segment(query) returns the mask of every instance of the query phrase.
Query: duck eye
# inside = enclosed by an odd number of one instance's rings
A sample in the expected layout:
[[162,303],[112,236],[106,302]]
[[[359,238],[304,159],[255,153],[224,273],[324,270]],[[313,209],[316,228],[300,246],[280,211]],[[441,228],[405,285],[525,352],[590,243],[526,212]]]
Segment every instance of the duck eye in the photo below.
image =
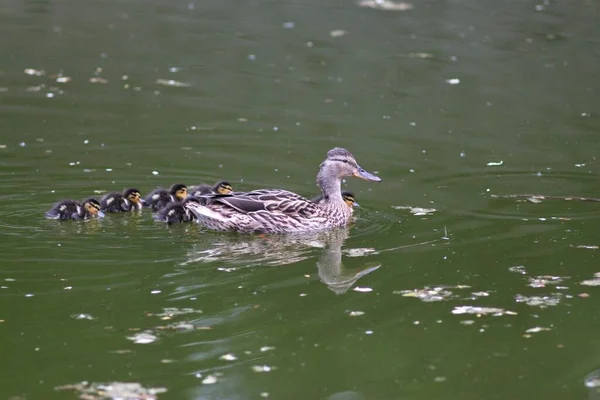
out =
[[348,164],[349,162],[350,161],[343,159],[345,160],[341,160],[345,163]]

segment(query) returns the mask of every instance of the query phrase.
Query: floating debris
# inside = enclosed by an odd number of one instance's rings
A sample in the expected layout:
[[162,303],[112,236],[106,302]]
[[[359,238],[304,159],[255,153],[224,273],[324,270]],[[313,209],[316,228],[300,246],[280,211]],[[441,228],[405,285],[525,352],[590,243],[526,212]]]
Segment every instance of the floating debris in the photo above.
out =
[[392,206],[392,208],[399,210],[408,210],[414,215],[420,216],[423,215],[431,215],[438,210],[431,208],[414,207],[410,206]]
[[545,276],[530,277],[528,286],[536,288],[544,287],[547,285],[553,285],[555,286],[560,283],[569,278],[569,277],[554,276],[550,276],[544,275]]
[[232,272],[236,270],[237,268],[232,267],[226,268],[228,267],[218,267],[217,269],[218,271],[227,272]]
[[94,320],[94,317],[89,314],[81,313],[79,314],[73,314],[72,313],[71,318],[78,320]]
[[271,346],[264,346],[260,348],[260,351],[263,352],[270,351],[275,349],[275,347]]
[[213,384],[217,382],[217,377],[214,375],[209,375],[204,379],[202,380],[202,384],[209,385],[209,384]]
[[171,307],[162,309],[164,310],[160,313],[146,313],[146,316],[154,316],[159,317],[164,320],[168,320],[176,316],[184,315],[188,314],[197,313],[199,314],[202,313],[202,310],[198,310],[191,308],[180,308]]
[[144,388],[141,384],[137,383],[114,382],[106,384],[102,383],[89,383],[85,381],[80,383],[54,387],[56,391],[67,390],[71,390],[79,392],[79,398],[89,400],[103,400],[107,399],[120,400],[156,400],[158,394],[167,392],[167,388]]
[[519,294],[515,296],[515,301],[519,303],[524,303],[530,306],[544,308],[558,305],[562,299],[563,295],[560,293],[554,293],[548,296],[524,296]]
[[502,160],[498,162],[489,162],[488,161],[487,166],[499,166],[503,165],[503,161]]
[[97,84],[108,84],[108,80],[104,78],[100,77],[90,77],[89,80],[90,83]]
[[362,316],[365,315],[365,312],[361,311],[350,311],[349,310],[348,315],[352,317],[358,316]]
[[230,353],[226,354],[225,354],[219,357],[219,359],[229,361],[233,361],[237,360],[237,357],[234,355]]
[[453,293],[444,287],[436,287],[434,288],[426,287],[422,289],[405,290],[401,291],[394,291],[393,294],[400,294],[404,297],[412,297],[417,298],[425,302],[431,302],[447,300],[455,296]]
[[456,78],[450,78],[452,79],[447,79],[446,82],[451,85],[456,85],[460,83],[460,79]]
[[600,246],[592,245],[572,245],[571,247],[575,248],[579,248],[586,249],[596,250],[600,248]]
[[581,285],[588,286],[600,286],[600,273],[594,273],[594,278],[589,280],[585,280],[580,283]]
[[158,338],[156,336],[149,332],[141,332],[126,338],[130,340],[137,344],[147,344],[155,342]]
[[536,327],[528,329],[524,332],[529,333],[536,333],[544,331],[550,331],[551,329],[552,328],[542,327]]
[[330,36],[333,37],[339,37],[344,36],[347,32],[344,30],[334,30],[330,31]]
[[397,2],[386,0],[362,0],[357,3],[359,7],[363,7],[375,9],[387,11],[406,11],[411,10],[415,7],[413,4],[405,2]]
[[483,315],[490,314],[494,316],[509,315],[517,315],[517,313],[512,311],[505,310],[501,308],[484,307],[474,306],[458,306],[453,309],[452,314],[472,314]]
[[[409,53],[408,56],[412,58],[429,59],[434,58],[434,55],[430,53],[420,52],[416,52],[418,53]],[[464,155],[463,156],[464,158]]]
[[57,77],[56,78],[56,82],[59,83],[67,83],[71,81],[72,79],[71,77],[65,76],[59,76]]
[[360,257],[368,255],[377,253],[377,251],[373,248],[353,248],[345,250],[344,249],[344,254],[345,254],[349,257]]
[[364,293],[372,292],[373,290],[372,288],[366,287],[356,287],[352,290],[359,292]]
[[516,266],[510,267],[507,269],[511,272],[515,272],[524,275],[527,273],[525,269],[525,266],[519,265],[521,266]]
[[45,75],[45,71],[43,70],[37,70],[32,68],[28,68],[24,70],[24,73],[31,76],[41,76]]
[[190,323],[182,322],[177,322],[179,323],[168,324],[170,325],[160,326],[156,327],[156,329],[163,330],[168,330],[166,329],[173,330],[191,330],[198,329],[200,328],[196,328],[196,326]]
[[163,79],[157,79],[156,84],[173,87],[189,87],[192,85],[191,84],[175,80]]
[[252,366],[252,370],[255,372],[259,373],[264,372],[269,372],[276,368],[266,365],[255,365],[257,366]]

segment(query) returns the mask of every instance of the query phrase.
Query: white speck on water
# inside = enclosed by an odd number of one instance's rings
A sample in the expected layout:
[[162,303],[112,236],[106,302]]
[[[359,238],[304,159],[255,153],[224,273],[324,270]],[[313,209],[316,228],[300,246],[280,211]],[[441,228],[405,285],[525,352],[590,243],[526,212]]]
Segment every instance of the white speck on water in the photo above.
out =
[[252,54],[249,54],[248,57],[248,59],[252,61],[256,60],[256,55]]
[[545,7],[543,5],[539,4],[535,6],[535,10],[538,11],[543,11]]
[[257,366],[252,366],[252,370],[259,373],[262,372],[270,372],[272,369],[273,368],[267,365],[255,365]]
[[575,167],[583,167],[587,164],[584,163],[582,164],[575,164]]
[[535,175],[535,176],[540,177],[543,175],[539,170]]
[[137,344],[147,344],[152,343],[157,340],[156,336],[150,333],[146,332],[141,332],[126,338],[130,340]]
[[443,376],[439,376],[434,378],[434,381],[439,383],[444,382],[448,379],[447,378]]
[[161,293],[161,290],[154,290],[150,292],[152,293],[150,294],[157,294]]
[[487,166],[499,166],[503,165],[503,161],[502,160],[498,162],[489,162],[488,161]]
[[346,32],[347,31],[339,29],[341,30],[334,30],[330,31],[330,36],[333,37],[340,37],[346,34]]
[[106,168],[105,171],[107,172],[111,172],[114,170],[111,168]]
[[372,288],[368,287],[356,287],[352,290],[363,293],[372,292],[373,290]]
[[415,173],[415,170],[411,168],[410,170],[409,168],[409,172],[411,173]]
[[365,334],[367,335],[371,335],[375,332],[371,330],[368,330],[364,332],[366,333]]
[[293,22],[284,22],[282,26],[287,29],[291,29],[295,27],[295,23]]
[[46,96],[48,98],[53,98],[55,95],[52,93],[47,93]]
[[21,147],[25,147],[26,145],[26,143],[24,142],[20,142],[19,145]]
[[409,125],[414,127],[415,125],[416,127],[416,122],[409,122]]
[[83,144],[84,143],[85,144],[89,144],[89,140],[88,139],[84,140]]
[[59,247],[61,247],[61,244],[59,243],[56,245]]
[[157,171],[152,171],[152,174],[156,176],[157,175],[159,175],[159,172]]
[[213,384],[217,382],[217,377],[213,375],[208,375],[202,382],[202,384],[208,385],[209,384]]
[[189,299],[193,301],[197,300],[197,298],[196,297],[192,297],[192,298]]
[[34,297],[34,294],[29,293],[24,296],[26,297]]
[[267,392],[261,392],[260,395],[261,397],[265,398],[269,397],[269,393]]
[[362,311],[350,311],[348,314],[348,315],[353,317],[356,316],[362,316],[366,313]]
[[233,361],[237,360],[237,358],[234,354],[228,353],[229,354],[225,354],[219,357],[219,359],[229,361]]
[[72,318],[78,320],[93,320],[94,318],[89,314],[83,313],[79,313],[81,314],[75,314],[71,315]]
[[466,153],[463,151],[461,151],[460,156],[462,158],[466,157]]
[[276,125],[274,128],[273,126],[273,131],[278,131],[279,129]]
[[64,287],[64,290],[71,290],[74,288],[71,286],[66,286],[68,287]]
[[306,293],[302,293],[298,296],[302,297],[306,297],[308,295]]
[[311,41],[308,41],[306,44],[307,47],[312,48],[314,45],[315,44]]
[[460,79],[456,78],[450,78],[452,79],[448,79],[445,81],[451,85],[456,85],[460,83]]
[[174,73],[179,72],[180,70],[180,68],[178,67],[169,67],[169,72]]
[[196,373],[195,376],[197,378],[201,378],[202,376],[202,374],[200,373]]
[[414,321],[413,324],[415,325],[419,325],[420,323],[420,321],[416,320],[418,321]]
[[15,280],[14,278],[5,278],[5,281],[12,282],[16,281]]
[[271,346],[264,346],[260,348],[260,351],[263,352],[270,351],[275,349],[275,347]]
[[581,117],[589,117],[590,115],[589,113],[583,112],[581,113]]

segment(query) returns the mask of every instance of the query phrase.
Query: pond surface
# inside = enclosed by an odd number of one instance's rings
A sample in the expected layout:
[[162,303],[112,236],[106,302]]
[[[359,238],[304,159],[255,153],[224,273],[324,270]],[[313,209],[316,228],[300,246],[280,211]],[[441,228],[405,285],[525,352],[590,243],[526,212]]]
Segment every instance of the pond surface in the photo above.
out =
[[[5,1],[1,8],[0,128],[0,342],[0,398],[14,399],[125,398],[185,399],[575,399],[598,398],[600,351],[597,287],[600,203],[565,197],[599,197],[600,27],[596,2],[481,2],[472,0],[388,5],[384,2],[320,1],[289,2],[189,1]],[[316,195],[315,174],[328,149],[338,146],[349,148],[363,167],[384,179],[379,184],[350,179],[344,183],[361,205],[350,228],[304,237],[260,236],[213,233],[191,224],[168,227],[154,221],[148,210],[136,215],[110,215],[99,221],[57,223],[43,215],[60,198],[79,199],[133,186],[144,192],[180,181],[190,185],[227,179],[237,191],[276,186],[308,196]],[[546,199],[510,195],[552,195]],[[140,384],[122,388],[114,381]]]

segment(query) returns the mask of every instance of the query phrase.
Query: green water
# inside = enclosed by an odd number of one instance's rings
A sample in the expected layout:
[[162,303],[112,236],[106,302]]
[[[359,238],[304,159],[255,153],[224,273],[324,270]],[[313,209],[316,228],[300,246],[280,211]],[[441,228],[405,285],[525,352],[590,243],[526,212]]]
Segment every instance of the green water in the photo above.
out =
[[[600,271],[598,260],[600,203],[557,199],[538,202],[492,196],[530,193],[560,196],[598,196],[600,26],[595,2],[546,3],[457,1],[416,3],[410,11],[383,11],[360,7],[351,1],[259,2],[147,2],[8,1],[0,7],[0,182],[0,343],[0,397],[10,399],[71,399],[79,393],[55,388],[80,383],[136,382],[146,388],[165,388],[159,399],[573,399],[600,398],[583,381],[600,368],[598,288],[581,284]],[[350,179],[343,185],[354,192],[361,206],[350,229],[309,237],[248,236],[207,232],[194,225],[167,227],[153,221],[147,209],[140,215],[110,215],[98,221],[60,223],[42,218],[51,205],[62,198],[80,199],[133,186],[146,193],[158,186],[229,180],[237,191],[276,186],[308,196],[316,195],[315,174],[328,149],[339,145],[350,149],[363,167],[384,179],[380,184]],[[498,308],[495,315],[461,313],[463,306]],[[427,215],[414,215],[408,207],[436,209]]]

